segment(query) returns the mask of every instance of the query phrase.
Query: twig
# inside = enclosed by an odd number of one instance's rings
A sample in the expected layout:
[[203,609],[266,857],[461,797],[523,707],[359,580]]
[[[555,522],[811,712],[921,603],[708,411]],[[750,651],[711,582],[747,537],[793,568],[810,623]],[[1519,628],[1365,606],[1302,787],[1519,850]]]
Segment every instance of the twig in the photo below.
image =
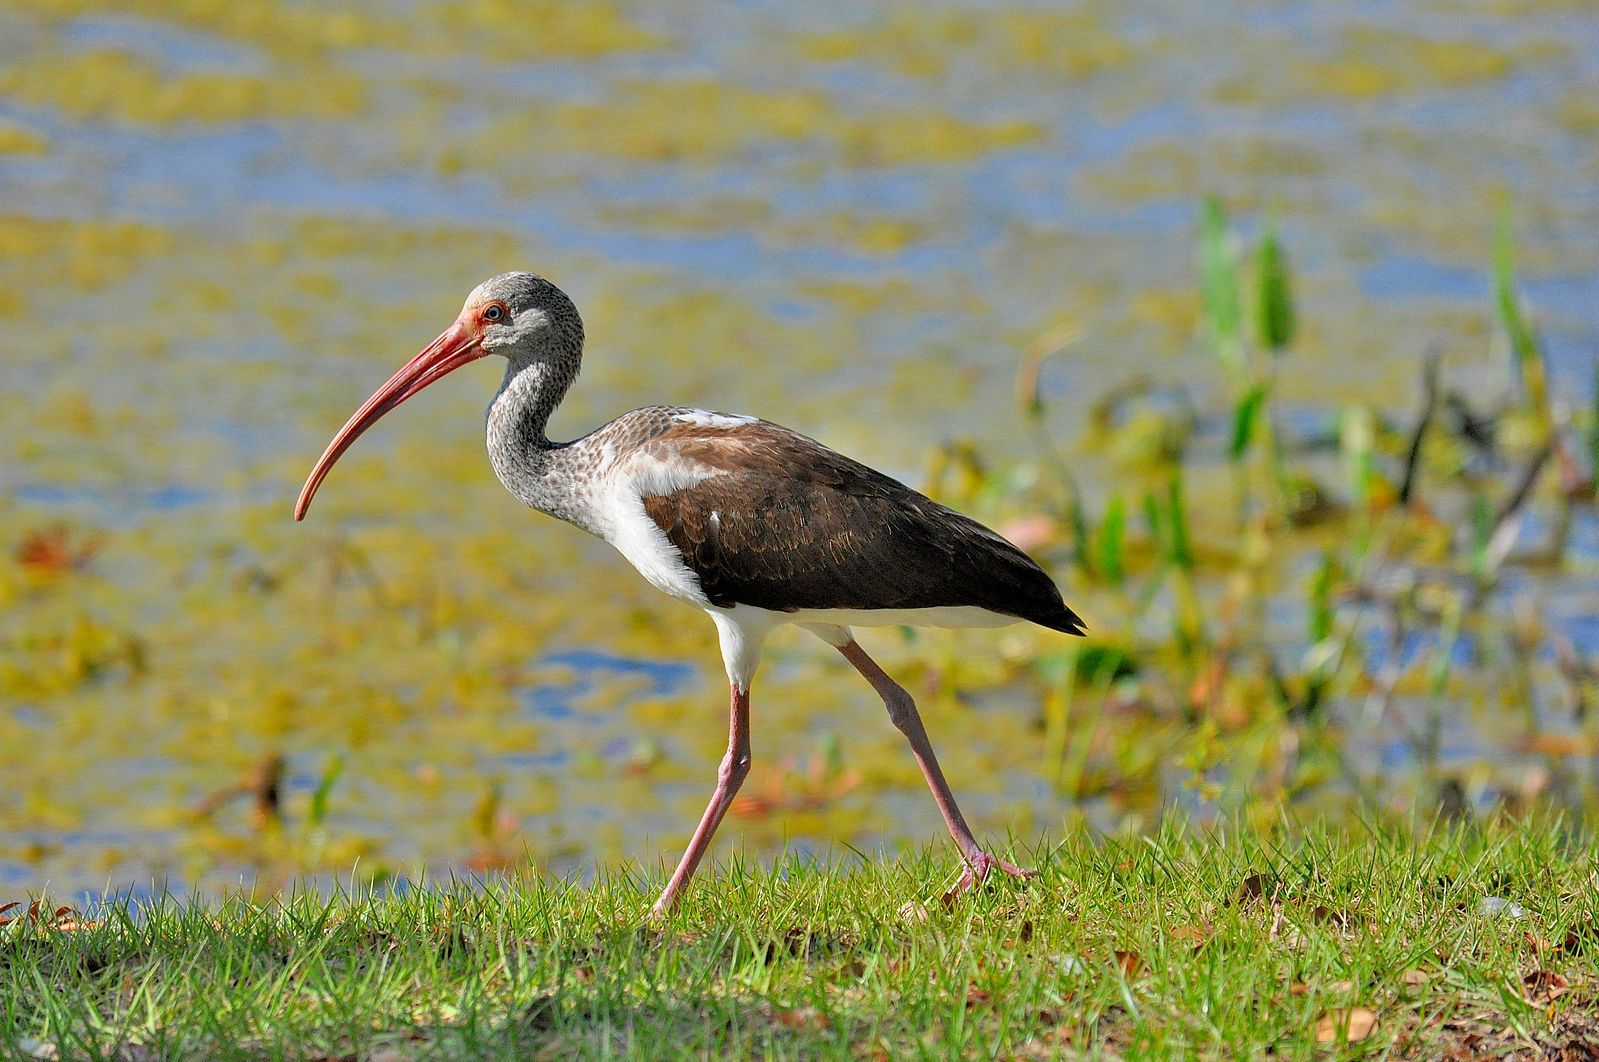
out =
[[1538,479],[1553,454],[1552,444],[1547,441],[1526,467],[1512,492],[1495,518],[1485,551],[1489,572],[1496,570],[1509,554],[1518,537],[1526,504],[1530,500]]
[[1423,399],[1422,409],[1415,426],[1407,453],[1403,478],[1398,493],[1398,502],[1401,507],[1408,508],[1412,497],[1424,438],[1434,418],[1438,403],[1439,352],[1436,345],[1428,352],[1422,371]]

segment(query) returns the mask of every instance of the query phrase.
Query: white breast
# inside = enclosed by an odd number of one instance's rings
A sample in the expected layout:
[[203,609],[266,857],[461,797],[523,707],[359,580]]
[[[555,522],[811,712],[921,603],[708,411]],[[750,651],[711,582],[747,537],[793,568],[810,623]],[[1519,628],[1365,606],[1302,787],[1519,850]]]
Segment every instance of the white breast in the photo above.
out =
[[596,509],[601,521],[600,536],[618,550],[657,590],[706,610],[712,606],[700,587],[698,576],[686,565],[681,554],[644,510],[643,497],[667,494],[689,487],[721,472],[715,469],[679,459],[664,461],[642,451],[635,451],[614,464],[599,480],[600,489]]

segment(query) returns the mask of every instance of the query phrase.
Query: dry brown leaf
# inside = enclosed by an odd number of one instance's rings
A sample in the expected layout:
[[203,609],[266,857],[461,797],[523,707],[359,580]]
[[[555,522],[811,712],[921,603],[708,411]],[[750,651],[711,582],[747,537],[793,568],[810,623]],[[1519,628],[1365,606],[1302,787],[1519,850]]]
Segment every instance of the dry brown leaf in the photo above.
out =
[[1430,979],[1430,975],[1425,971],[1413,968],[1405,971],[1399,977],[1399,981],[1403,984],[1414,987],[1427,983]]
[[989,991],[974,986],[969,988],[966,997],[966,1005],[968,1009],[986,1005],[991,1002],[992,996]]
[[1118,950],[1115,954],[1116,962],[1124,977],[1129,980],[1136,978],[1145,969],[1142,957],[1135,952]]
[[1310,914],[1313,921],[1319,924],[1330,924],[1338,929],[1347,931],[1352,926],[1354,919],[1349,911],[1341,909],[1336,909],[1323,905],[1318,905],[1311,910]]
[[1376,1028],[1378,1017],[1374,1011],[1361,1007],[1329,1011],[1318,1020],[1316,1030],[1317,1043],[1357,1042],[1365,1039]]
[[1523,979],[1524,994],[1528,1001],[1534,1005],[1545,1006],[1570,992],[1569,983],[1565,977],[1553,971],[1538,969],[1527,974]]
[[71,533],[65,525],[58,524],[28,533],[14,549],[13,555],[17,563],[23,567],[42,573],[57,574],[86,567],[103,546],[103,538],[98,536],[83,536],[75,543]]
[[1567,955],[1584,955],[1592,952],[1599,943],[1599,928],[1590,922],[1578,922],[1569,928],[1562,942],[1560,950]]
[[1189,942],[1196,951],[1210,939],[1209,931],[1203,926],[1186,924],[1174,928],[1170,933],[1171,939]]
[[1237,892],[1237,900],[1241,903],[1247,903],[1261,899],[1265,894],[1268,882],[1266,876],[1260,873],[1252,873],[1243,879]]
[[1524,740],[1520,746],[1527,751],[1547,755],[1566,757],[1591,755],[1594,750],[1592,740],[1578,736],[1571,736],[1556,734],[1536,734]]
[[66,919],[54,924],[52,928],[62,932],[75,932],[92,930],[100,927],[102,922],[93,920],[87,921],[75,919]]
[[[1354,980],[1323,980],[1317,983],[1322,992],[1354,992]],[[1289,988],[1289,995],[1308,995],[1311,986],[1300,980],[1296,980]]]
[[815,1031],[828,1029],[831,1025],[830,1017],[813,1007],[805,1007],[791,1008],[777,1011],[774,1016],[778,1023],[788,1028],[801,1031]]

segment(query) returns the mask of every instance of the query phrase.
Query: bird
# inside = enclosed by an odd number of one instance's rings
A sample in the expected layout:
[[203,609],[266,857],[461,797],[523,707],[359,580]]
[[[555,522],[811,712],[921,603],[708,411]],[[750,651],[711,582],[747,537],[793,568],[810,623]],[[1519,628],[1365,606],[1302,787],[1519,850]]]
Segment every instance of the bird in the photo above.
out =
[[655,589],[706,612],[715,625],[729,685],[729,738],[710,801],[651,913],[661,919],[677,904],[751,767],[750,692],[764,641],[779,625],[798,625],[837,650],[871,685],[909,745],[964,865],[948,896],[977,887],[995,871],[1024,880],[1036,873],[990,854],[975,838],[953,796],[911,694],[868,656],[852,634],[855,626],[997,627],[1024,621],[1073,636],[1086,630],[1045,571],[1021,549],[978,522],[802,434],[761,418],[659,404],[630,411],[573,442],[551,442],[546,425],[580,372],[585,327],[575,303],[557,286],[534,272],[507,272],[473,288],[455,321],[366,400],[335,435],[309,473],[293,511],[298,522],[336,461],[380,418],[445,376],[490,354],[507,361],[501,383],[486,411],[487,450],[496,477],[520,502],[609,542]]

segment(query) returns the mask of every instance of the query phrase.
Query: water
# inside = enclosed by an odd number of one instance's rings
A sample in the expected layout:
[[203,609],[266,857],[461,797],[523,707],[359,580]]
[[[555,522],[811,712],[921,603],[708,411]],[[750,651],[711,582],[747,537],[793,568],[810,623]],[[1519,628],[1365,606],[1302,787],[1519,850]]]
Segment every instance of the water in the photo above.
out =
[[[339,465],[305,527],[287,520],[300,477],[351,408],[450,319],[475,282],[505,268],[538,268],[575,295],[592,336],[584,378],[554,427],[573,436],[629,407],[659,400],[765,414],[919,483],[930,445],[971,438],[992,462],[1035,452],[1011,394],[1018,353],[1040,331],[1073,320],[1082,338],[1043,375],[1051,429],[1070,443],[1099,396],[1137,376],[1192,391],[1205,417],[1224,422],[1214,368],[1197,343],[1191,247],[1202,194],[1219,192],[1251,229],[1274,208],[1294,263],[1305,336],[1281,370],[1280,399],[1309,420],[1354,400],[1407,414],[1420,353],[1440,344],[1450,380],[1486,401],[1508,389],[1493,335],[1488,266],[1497,196],[1514,193],[1523,286],[1545,335],[1559,394],[1587,401],[1599,298],[1599,22],[1583,3],[1140,4],[1011,5],[547,4],[498,24],[429,0],[315,11],[283,3],[220,9],[24,0],[1,14],[0,152],[0,541],[12,546],[63,521],[69,544],[108,535],[79,571],[43,575],[10,560],[0,579],[0,721],[27,752],[0,766],[0,876],[12,888],[148,882],[223,887],[243,874],[462,866],[483,844],[517,848],[558,871],[678,846],[707,791],[724,736],[720,670],[709,624],[652,593],[603,546],[519,509],[492,481],[478,441],[492,370],[466,371],[388,419]],[[939,834],[937,816],[876,700],[820,648],[796,636],[775,642],[756,704],[757,786],[800,788],[834,734],[861,782],[814,810],[733,819],[730,835],[752,847],[898,844]],[[1050,832],[1075,813],[1041,768],[1039,692],[1022,663],[1056,641],[1014,631],[872,642],[928,691],[930,728],[983,831]],[[237,804],[199,818],[196,803],[275,751],[291,764],[282,837],[258,837]],[[1101,826],[1155,813],[1167,799],[1125,763],[1108,767],[1083,806]],[[1582,648],[1595,648],[1590,520],[1553,615]],[[1490,713],[1481,738],[1454,732],[1448,753],[1514,773],[1525,764]],[[324,826],[307,828],[309,794],[335,756],[345,761]],[[1073,460],[1096,499],[1124,474],[1100,451]],[[973,711],[962,688],[995,689],[1000,707]]]

